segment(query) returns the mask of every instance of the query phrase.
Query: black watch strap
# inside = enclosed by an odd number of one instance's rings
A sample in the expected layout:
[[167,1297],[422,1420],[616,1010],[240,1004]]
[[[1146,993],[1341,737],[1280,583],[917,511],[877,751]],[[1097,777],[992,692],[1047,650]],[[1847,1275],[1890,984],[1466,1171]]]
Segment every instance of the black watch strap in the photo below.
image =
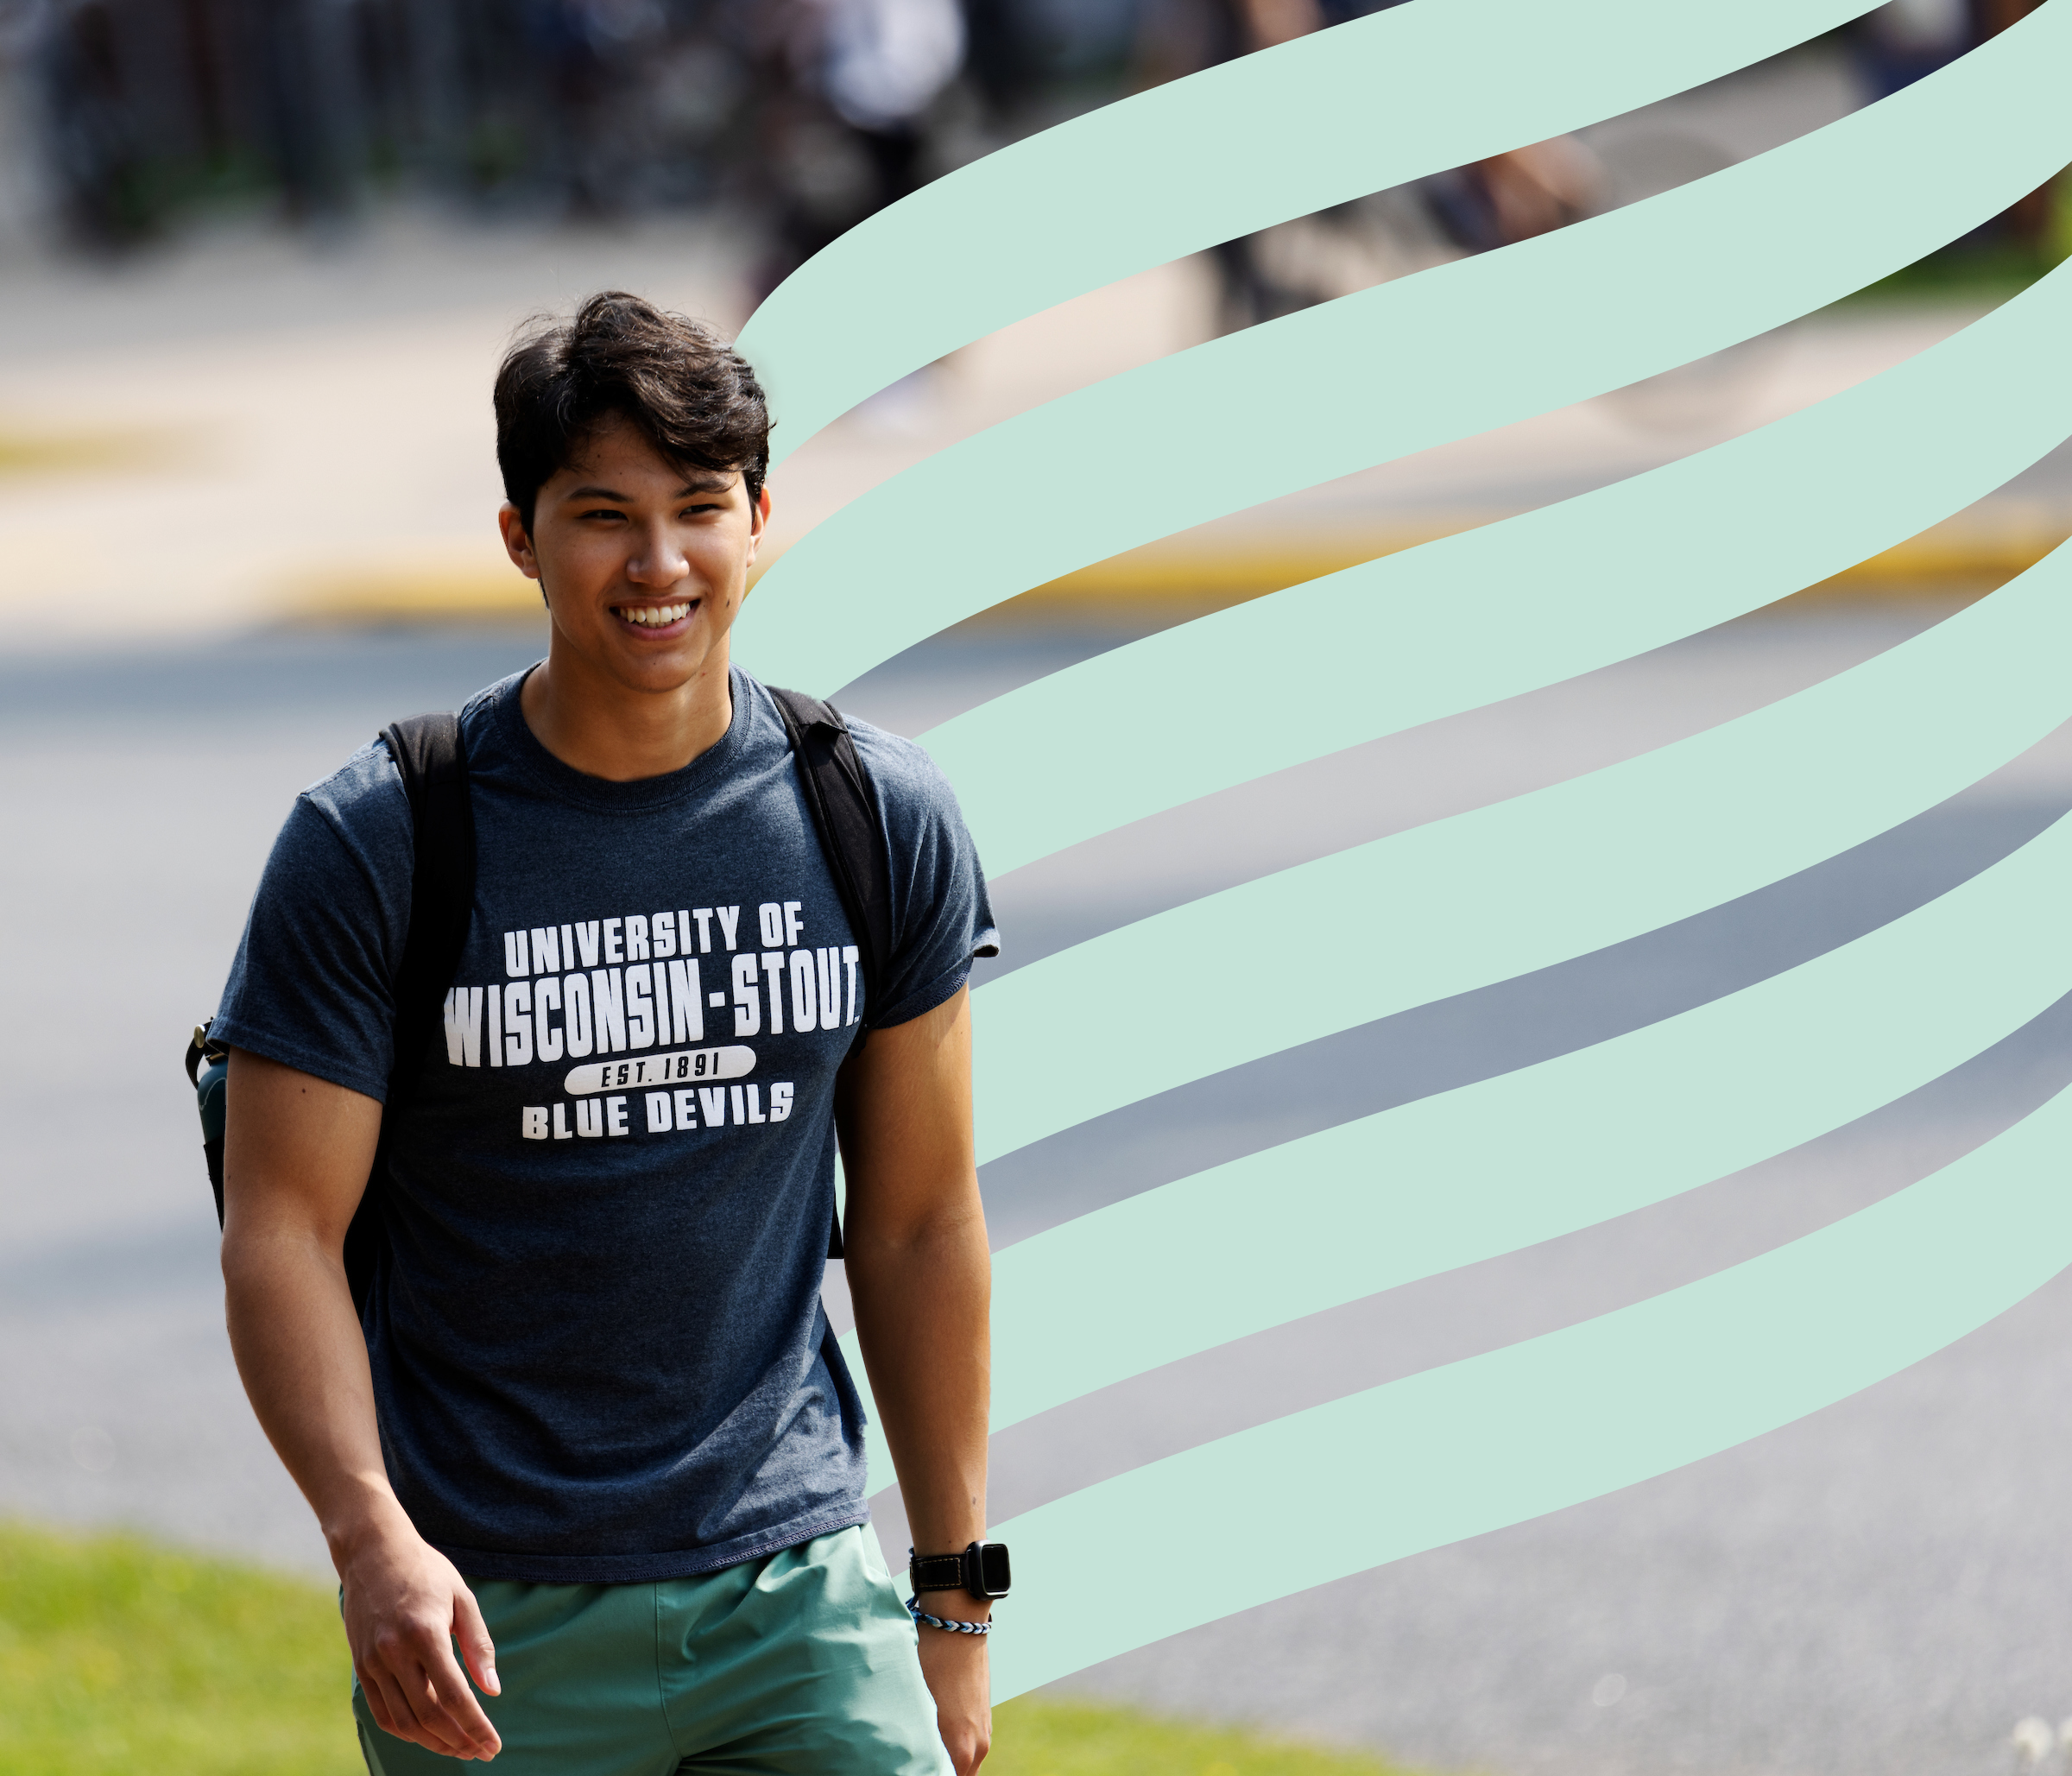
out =
[[917,1594],[936,1590],[963,1590],[964,1586],[964,1556],[960,1552],[924,1556],[915,1555],[910,1558],[909,1573],[911,1588]]
[[910,1549],[909,1577],[915,1596],[932,1590],[961,1590],[979,1599],[992,1599],[1008,1596],[1011,1577],[1005,1544],[973,1542],[960,1552],[920,1556]]

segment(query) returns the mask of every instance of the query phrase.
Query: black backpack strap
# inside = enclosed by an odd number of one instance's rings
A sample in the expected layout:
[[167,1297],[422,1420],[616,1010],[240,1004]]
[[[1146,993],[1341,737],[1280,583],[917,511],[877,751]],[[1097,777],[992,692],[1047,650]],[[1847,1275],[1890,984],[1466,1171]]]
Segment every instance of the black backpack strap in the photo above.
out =
[[843,717],[830,705],[798,692],[767,687],[784,719],[798,764],[800,782],[848,921],[856,938],[866,990],[866,1014],[875,1014],[889,974],[894,946],[889,859],[875,793]]
[[394,988],[395,1025],[382,1137],[368,1187],[346,1236],[344,1261],[356,1305],[363,1307],[385,1241],[378,1198],[386,1176],[388,1141],[395,1113],[407,1098],[440,1030],[444,1002],[459,967],[472,906],[476,865],[475,834],[464,749],[456,715],[441,711],[392,724],[382,735],[399,770],[413,814],[414,856],[409,922]]
[[195,1027],[184,1061],[191,1085],[196,1090],[204,1138],[205,1166],[212,1185],[220,1231],[225,1220],[223,1169],[224,1138],[227,1046],[211,1040],[210,1032],[215,1020],[212,1015]]
[[[767,687],[782,717],[795,758],[802,789],[850,929],[856,939],[864,986],[866,1014],[858,1040],[866,1036],[888,979],[894,945],[889,857],[874,790],[843,716],[828,704],[796,691]],[[843,1255],[838,1217],[831,1234],[830,1257]]]

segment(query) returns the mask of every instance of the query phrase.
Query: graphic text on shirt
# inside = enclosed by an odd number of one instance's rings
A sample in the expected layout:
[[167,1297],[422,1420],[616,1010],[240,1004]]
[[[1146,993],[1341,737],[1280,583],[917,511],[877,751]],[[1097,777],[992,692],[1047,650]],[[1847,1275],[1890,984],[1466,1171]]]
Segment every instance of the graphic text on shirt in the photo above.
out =
[[[761,1084],[726,1084],[752,1071],[757,1057],[742,1038],[792,1033],[840,1030],[860,1017],[859,950],[854,944],[806,945],[803,901],[793,899],[760,904],[752,932],[742,932],[740,905],[660,911],[511,929],[502,933],[505,980],[482,986],[455,985],[445,998],[446,1060],[456,1068],[515,1068],[631,1052],[629,1060],[592,1062],[570,1069],[560,1084],[575,1104],[561,1103],[523,1109],[521,1134],[534,1141],[631,1134],[626,1096],[603,1096],[613,1087],[667,1086],[646,1094],[646,1132],[777,1123],[788,1119],[794,1091],[791,1082],[771,1083],[767,1112]],[[732,1035],[735,1043],[704,1047],[707,1012],[723,1013],[711,1035]]]

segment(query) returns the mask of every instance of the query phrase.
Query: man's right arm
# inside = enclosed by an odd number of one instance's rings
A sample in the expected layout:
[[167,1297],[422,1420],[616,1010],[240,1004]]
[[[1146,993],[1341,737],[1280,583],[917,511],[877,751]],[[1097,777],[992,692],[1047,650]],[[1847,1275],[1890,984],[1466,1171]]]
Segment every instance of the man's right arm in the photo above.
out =
[[382,1107],[372,1098],[242,1050],[232,1049],[226,1096],[223,1266],[229,1334],[241,1376],[262,1427],[316,1513],[344,1588],[343,1614],[355,1670],[377,1725],[395,1736],[462,1760],[492,1758],[502,1744],[453,1657],[454,1638],[484,1692],[499,1694],[492,1645],[474,1597],[452,1564],[419,1537],[390,1488],[381,1451],[366,1347],[344,1270],[344,1237],[365,1186],[379,1134]]

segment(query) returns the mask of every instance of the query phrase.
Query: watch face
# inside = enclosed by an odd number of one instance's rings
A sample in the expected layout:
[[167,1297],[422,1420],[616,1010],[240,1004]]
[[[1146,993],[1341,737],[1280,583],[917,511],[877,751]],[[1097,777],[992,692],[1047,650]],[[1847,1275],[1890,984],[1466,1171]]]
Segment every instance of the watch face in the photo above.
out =
[[1010,1590],[1011,1572],[1008,1549],[1005,1544],[985,1543],[980,1545],[980,1571],[983,1591],[989,1596],[1005,1596]]

